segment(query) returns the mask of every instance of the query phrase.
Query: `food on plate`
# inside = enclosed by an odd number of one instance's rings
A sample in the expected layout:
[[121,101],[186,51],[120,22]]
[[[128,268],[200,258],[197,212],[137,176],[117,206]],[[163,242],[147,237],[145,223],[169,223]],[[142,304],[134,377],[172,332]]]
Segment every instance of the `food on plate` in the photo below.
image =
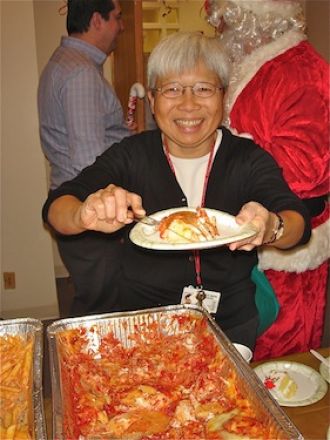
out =
[[263,416],[258,415],[238,384],[236,371],[228,368],[225,356],[213,334],[209,331],[206,319],[180,315],[173,315],[166,324],[168,332],[155,321],[139,323],[125,341],[118,340],[111,330],[100,329],[95,325],[60,331],[55,335],[59,358],[63,415],[63,439],[134,440],[219,440],[229,438],[252,438],[257,439],[274,438],[274,432]]
[[297,384],[287,372],[284,372],[280,381],[279,388],[279,390],[283,395],[285,397],[288,399],[292,398],[296,393],[297,391]]
[[215,217],[209,217],[205,209],[201,208],[197,208],[196,211],[192,211],[184,210],[173,213],[163,218],[159,223],[158,228],[161,238],[162,238],[171,243],[202,242],[214,239],[219,236],[218,230]]
[[27,339],[19,335],[7,335],[0,337],[0,439],[11,440],[30,440],[34,438],[33,429],[32,395],[33,373],[33,351],[34,341],[32,336]]
[[297,388],[298,388],[296,383],[290,375],[285,371],[281,371],[271,370],[268,376],[264,380],[265,386],[269,389],[273,389],[282,396],[286,399],[290,399],[295,396],[297,392]]

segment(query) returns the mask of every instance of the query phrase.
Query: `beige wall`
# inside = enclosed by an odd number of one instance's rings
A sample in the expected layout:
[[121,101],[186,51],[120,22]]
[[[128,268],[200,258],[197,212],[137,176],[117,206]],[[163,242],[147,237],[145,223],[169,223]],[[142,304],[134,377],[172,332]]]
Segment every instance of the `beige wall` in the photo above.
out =
[[1,0],[0,4],[1,24],[1,203],[1,271],[16,272],[16,290],[4,290],[1,285],[1,316],[5,318],[28,316],[40,318],[58,315],[58,310],[55,286],[53,257],[50,238],[44,230],[40,213],[42,204],[47,194],[46,176],[43,156],[40,149],[36,100],[38,77],[35,37],[35,29],[32,0],[12,1]]

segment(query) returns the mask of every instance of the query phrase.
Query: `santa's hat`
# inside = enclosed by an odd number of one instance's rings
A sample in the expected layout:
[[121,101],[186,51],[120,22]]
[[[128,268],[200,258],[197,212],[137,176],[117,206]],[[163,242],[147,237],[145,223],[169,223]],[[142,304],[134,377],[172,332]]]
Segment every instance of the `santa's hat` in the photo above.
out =
[[295,17],[302,12],[302,5],[300,0],[229,0],[236,4],[245,10],[250,11],[257,15],[262,16],[269,13],[272,13],[285,18]]

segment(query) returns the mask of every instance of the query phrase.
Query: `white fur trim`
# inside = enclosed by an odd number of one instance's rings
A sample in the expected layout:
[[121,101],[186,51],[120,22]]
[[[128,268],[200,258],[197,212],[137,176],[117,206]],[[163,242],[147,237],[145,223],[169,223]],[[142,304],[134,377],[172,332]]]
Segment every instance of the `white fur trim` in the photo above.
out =
[[282,17],[286,18],[295,17],[301,10],[301,4],[296,1],[281,0],[283,1],[275,0],[230,0],[232,1],[244,9],[251,11],[255,14],[262,16],[268,13],[273,13]]
[[249,55],[248,55],[240,62],[234,64],[225,98],[225,113],[224,118],[227,126],[228,124],[230,112],[237,98],[248,83],[265,63],[275,58],[279,55],[285,52],[307,38],[304,33],[295,30],[291,30],[279,38],[272,42],[255,50]]
[[309,270],[315,269],[330,258],[330,221],[329,218],[326,222],[313,229],[310,241],[305,245],[289,250],[280,250],[273,247],[264,247],[258,251],[259,262],[258,266],[261,271],[272,269],[278,271],[283,271],[300,273]]

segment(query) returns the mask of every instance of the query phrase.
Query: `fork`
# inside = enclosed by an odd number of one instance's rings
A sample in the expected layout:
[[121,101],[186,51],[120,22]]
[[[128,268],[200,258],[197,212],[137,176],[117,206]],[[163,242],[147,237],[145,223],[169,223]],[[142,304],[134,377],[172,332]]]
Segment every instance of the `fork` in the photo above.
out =
[[142,218],[135,218],[135,221],[138,222],[143,223],[150,226],[156,226],[160,224],[160,221],[150,216],[146,216]]

